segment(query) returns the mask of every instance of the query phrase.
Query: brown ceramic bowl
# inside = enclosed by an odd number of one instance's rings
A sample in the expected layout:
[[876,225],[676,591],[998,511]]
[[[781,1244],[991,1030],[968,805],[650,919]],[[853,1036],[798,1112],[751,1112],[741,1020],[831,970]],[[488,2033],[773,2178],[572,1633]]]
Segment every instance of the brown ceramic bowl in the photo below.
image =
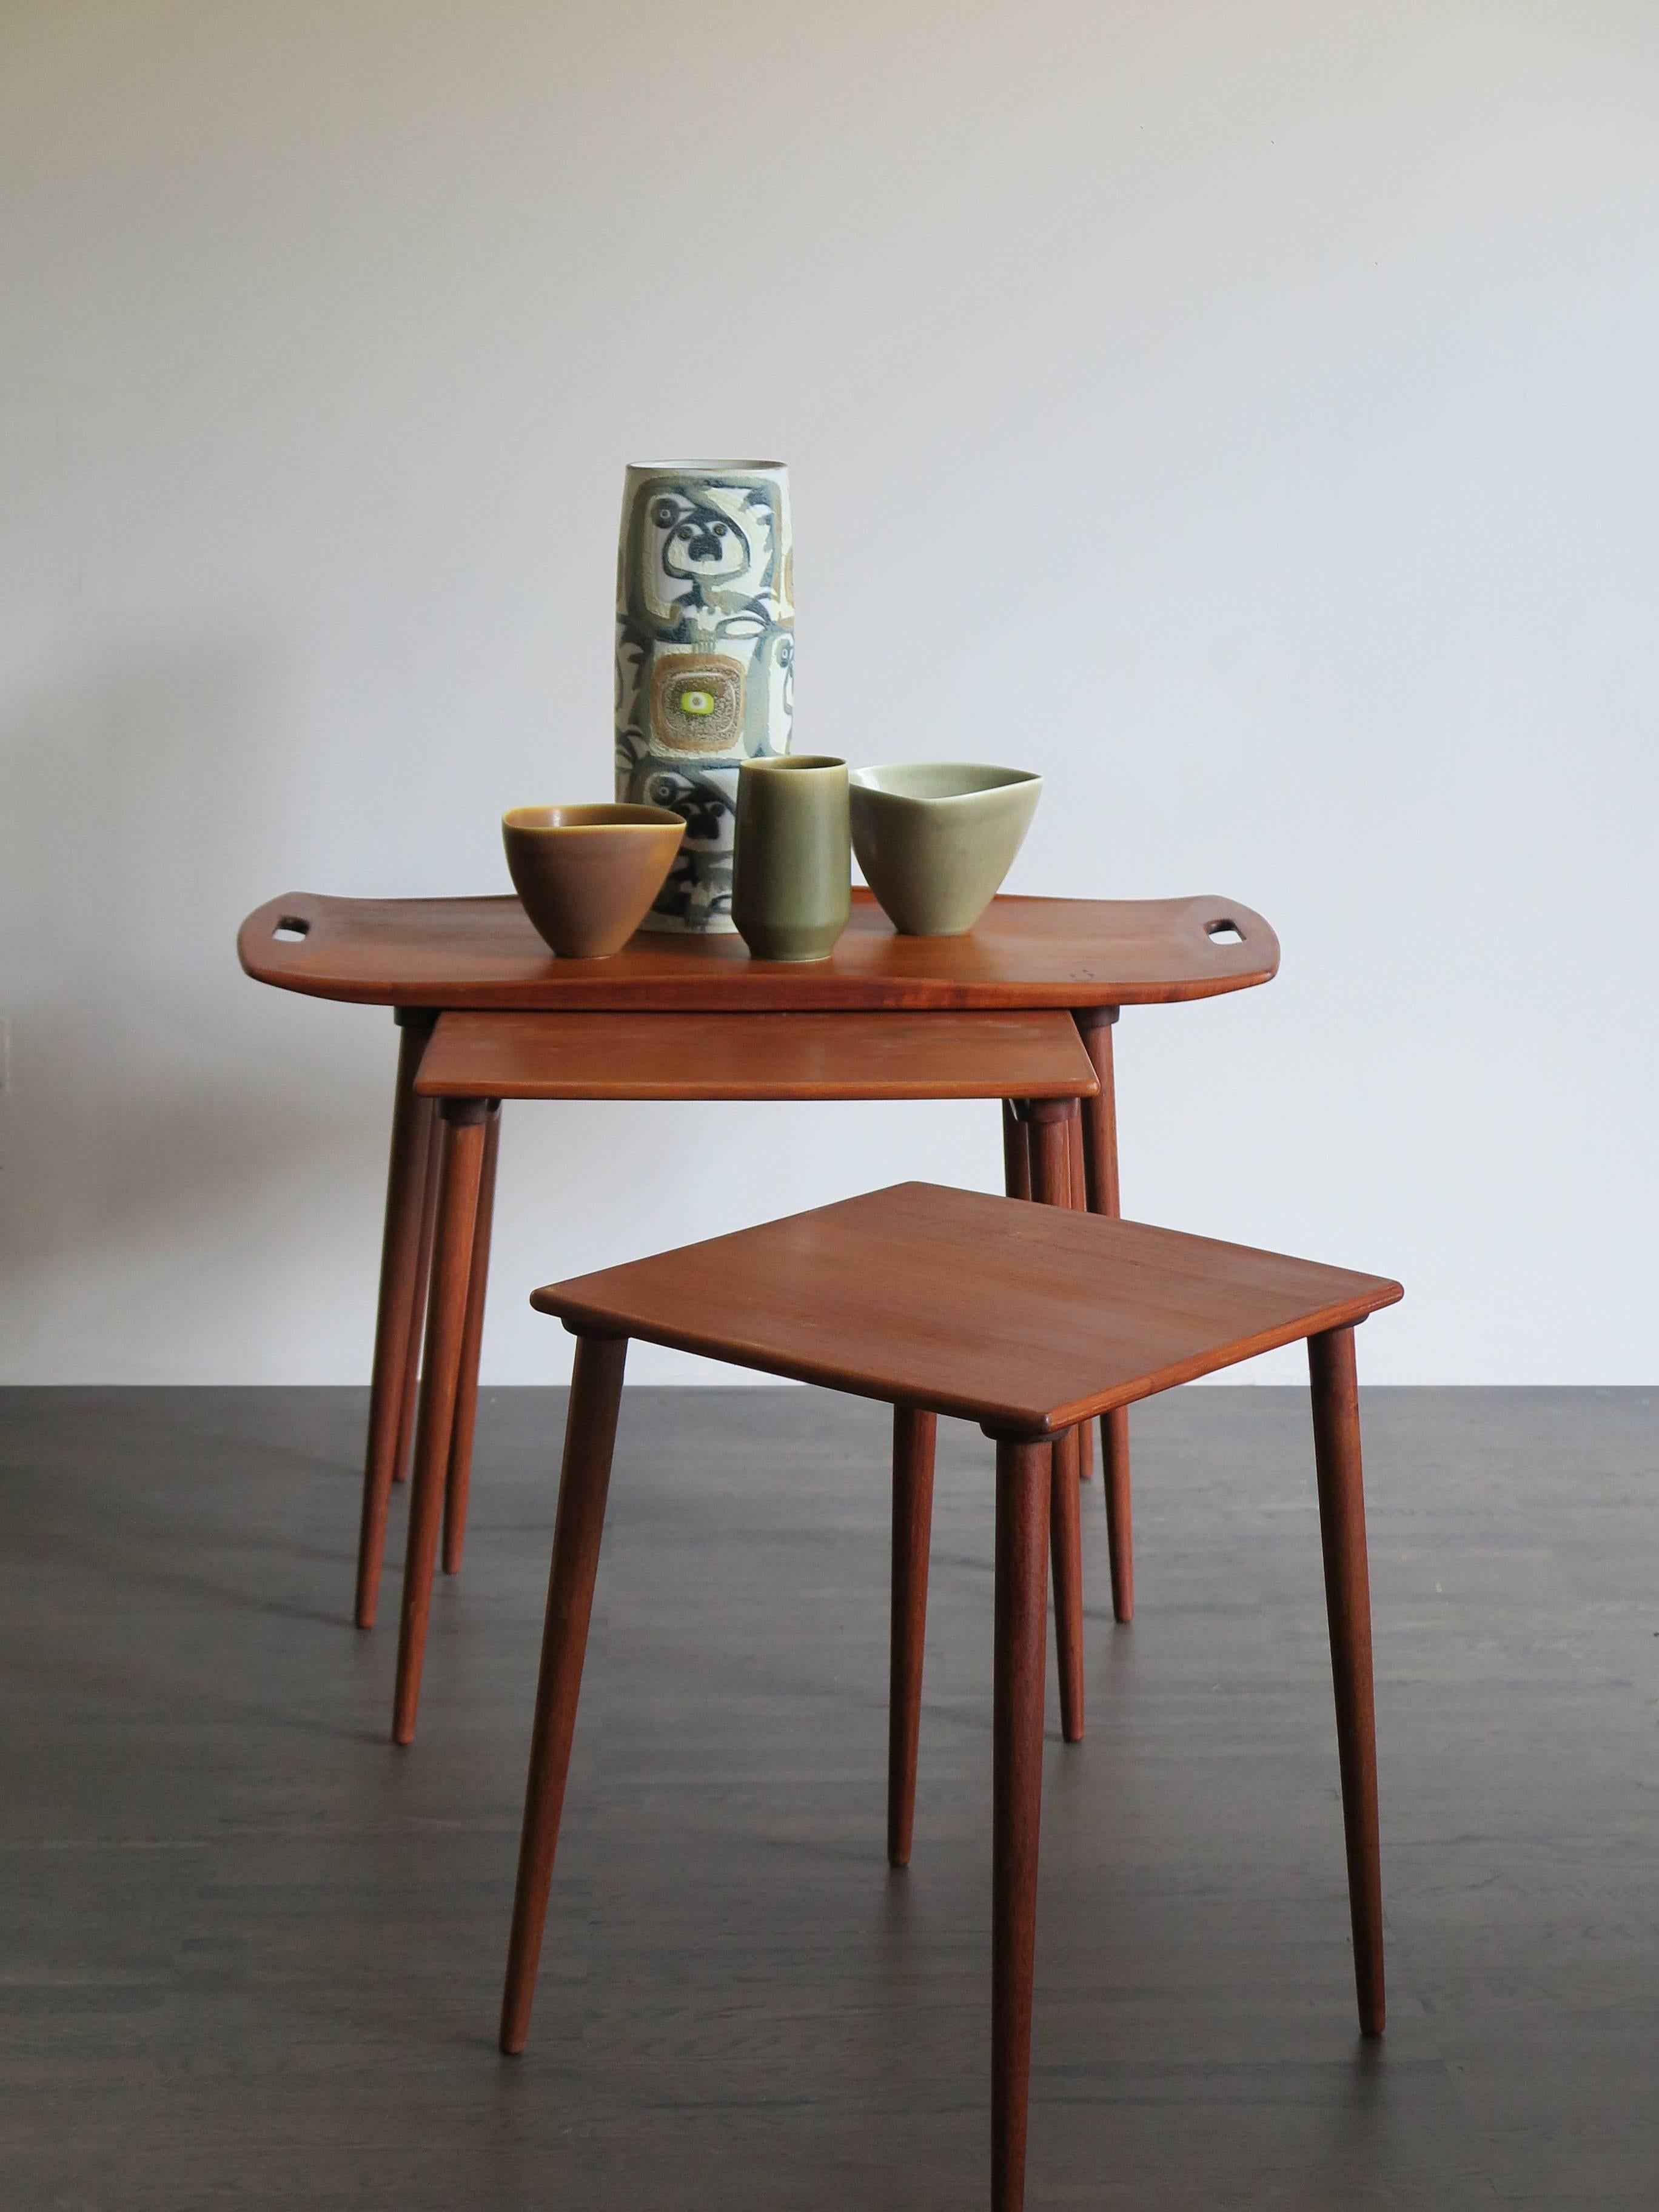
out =
[[569,958],[601,958],[616,953],[632,936],[659,893],[678,851],[686,828],[682,817],[665,810],[641,804],[519,806],[503,815],[502,833],[509,872],[529,918],[556,955]]

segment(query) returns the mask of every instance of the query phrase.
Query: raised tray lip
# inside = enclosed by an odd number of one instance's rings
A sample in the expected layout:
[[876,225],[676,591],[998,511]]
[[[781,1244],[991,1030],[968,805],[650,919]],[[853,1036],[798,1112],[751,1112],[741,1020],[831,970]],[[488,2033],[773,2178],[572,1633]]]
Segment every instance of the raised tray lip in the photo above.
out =
[[[793,964],[750,962],[739,939],[652,935],[606,961],[557,961],[544,948],[512,893],[454,897],[378,899],[293,891],[265,902],[246,918],[237,935],[238,960],[249,977],[277,988],[340,1002],[416,1008],[543,1008],[568,1011],[923,1011],[1062,1006],[1077,1009],[1190,1001],[1261,985],[1279,971],[1279,940],[1263,916],[1240,901],[1209,893],[1158,900],[1072,900],[1000,893],[987,913],[1030,924],[1046,907],[1060,929],[1071,911],[1079,927],[1076,949],[1056,955],[1046,973],[1001,973],[981,923],[965,938],[897,939],[867,890],[854,891],[852,937],[856,947],[891,947],[890,965],[847,956],[848,938],[829,962]],[[411,958],[409,951],[423,910],[435,921],[476,918],[493,908],[516,942],[468,975],[441,944]],[[1139,963],[1100,957],[1102,916],[1133,921],[1158,923],[1161,939]],[[1240,930],[1243,945],[1209,948],[1206,933],[1228,923]],[[308,933],[299,942],[277,939],[275,930],[290,918]],[[1003,959],[1018,965],[1019,937]],[[374,921],[390,915],[393,924],[377,933]]]

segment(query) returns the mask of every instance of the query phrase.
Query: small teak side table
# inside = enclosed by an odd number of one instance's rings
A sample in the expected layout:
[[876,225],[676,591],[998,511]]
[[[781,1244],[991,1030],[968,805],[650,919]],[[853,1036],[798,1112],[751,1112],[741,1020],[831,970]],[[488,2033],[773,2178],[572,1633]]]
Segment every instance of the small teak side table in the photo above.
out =
[[[1096,1073],[1099,1089],[1083,1106],[1080,1152],[1089,1210],[1114,1217],[1119,1210],[1112,1032],[1121,1006],[1181,1003],[1261,985],[1276,974],[1280,951],[1272,927],[1249,906],[1217,895],[1149,901],[1097,901],[999,896],[969,934],[951,939],[898,937],[867,890],[854,890],[849,927],[829,960],[804,965],[756,962],[738,937],[639,934],[617,956],[600,961],[554,960],[514,896],[379,900],[288,893],[251,913],[238,934],[240,963],[253,979],[312,996],[393,1008],[400,1028],[365,1474],[366,1498],[407,1471],[436,1205],[439,1154],[434,1104],[415,1089],[424,1051],[440,1011],[506,1009],[539,1014],[973,1014],[1060,1009],[1073,1015]],[[1121,1407],[1102,1415],[1103,1491],[1115,1532],[1114,1613],[1130,1617],[1127,1421]],[[1011,1195],[1031,1194],[1024,1123],[1005,1107],[1006,1180]],[[477,1249],[487,1252],[494,1139],[482,1164]],[[459,1386],[464,1397],[482,1313],[482,1280]],[[360,1586],[357,1620],[373,1622],[375,1595]],[[679,1097],[665,1054],[661,1097]]]
[[[555,1013],[509,1011],[441,1013],[422,1058],[416,1091],[439,1103],[441,1162],[400,1622],[393,1741],[412,1741],[441,1516],[445,1572],[459,1571],[464,1535],[487,1260],[482,1254],[502,1100],[832,1101],[968,1098],[1018,1103],[1015,1133],[1027,1187],[1014,1194],[1084,1211],[1079,1105],[1098,1096],[1099,1081],[1073,1017],[1062,1011],[966,1013]],[[1079,1432],[1074,1429],[1057,1443],[1054,1585],[1064,1731],[1069,1742],[1083,1736],[1082,1595],[1079,1518]],[[365,1485],[359,1599],[372,1605],[380,1573],[391,1485],[390,1470],[380,1468],[378,1488]],[[932,1495],[934,1430],[919,1422],[905,1453],[910,1491]],[[1115,1579],[1127,1578],[1127,1515],[1108,1522]]]
[[[577,1336],[499,2042],[509,2055],[526,2048],[568,1771],[628,1344],[642,1340],[893,1406],[898,1474],[906,1420],[945,1413],[978,1421],[996,1444],[993,1692],[991,2212],[1024,2207],[1042,1774],[1046,1575],[1052,1506],[1063,1494],[1050,1467],[1061,1435],[1102,1413],[1300,1340],[1307,1340],[1358,2008],[1363,2034],[1383,2033],[1385,1994],[1370,1626],[1354,1329],[1403,1294],[1389,1279],[1125,1221],[912,1182],[543,1288],[531,1300]],[[921,1616],[928,1554],[925,1504],[908,1566],[915,1584],[902,1602],[896,1546],[889,1859],[909,1859],[921,1660],[902,1683],[901,1649]]]

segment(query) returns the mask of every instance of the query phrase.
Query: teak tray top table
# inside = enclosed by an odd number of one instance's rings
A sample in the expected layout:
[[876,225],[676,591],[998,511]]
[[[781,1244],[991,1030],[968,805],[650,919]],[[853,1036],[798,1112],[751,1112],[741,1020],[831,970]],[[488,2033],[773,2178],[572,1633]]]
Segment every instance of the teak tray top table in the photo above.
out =
[[944,939],[898,937],[867,890],[854,890],[848,928],[828,959],[810,964],[756,962],[738,936],[640,933],[616,956],[599,961],[555,960],[514,896],[381,901],[290,894],[256,909],[238,933],[240,964],[253,979],[314,996],[389,1006],[647,1012],[885,1011],[1104,1007],[1193,1000],[1267,982],[1278,970],[1279,941],[1264,919],[1236,902],[1209,896],[1152,901],[1094,901],[998,896],[969,933]]
[[[238,933],[239,960],[253,979],[312,996],[392,1007],[402,1032],[394,1103],[365,1481],[366,1500],[403,1476],[408,1464],[437,1194],[439,1154],[435,1102],[416,1092],[423,1051],[440,1011],[510,1009],[552,1014],[969,1013],[1061,1008],[1073,1016],[1098,1078],[1098,1093],[1082,1103],[1081,1162],[1089,1211],[1119,1213],[1111,1026],[1122,1006],[1179,1003],[1257,986],[1276,974],[1280,951],[1272,927],[1249,907],[1212,895],[1146,902],[999,896],[969,934],[944,939],[898,937],[868,890],[854,890],[849,927],[828,960],[799,965],[753,961],[739,937],[641,933],[607,960],[555,960],[514,896],[379,900],[289,893],[254,910]],[[1119,1620],[1130,1617],[1127,1416],[1120,1408],[1102,1419],[1106,1510],[1113,1528],[1114,1607]],[[467,1356],[476,1363],[497,1122],[493,1121],[480,1192],[477,1294],[468,1303]],[[1033,1194],[1025,1133],[1005,1108],[1006,1182],[1011,1195]],[[359,1579],[358,1622],[373,1621],[375,1595]],[[470,1435],[471,1421],[458,1407],[455,1437]],[[669,1079],[654,1096],[685,1097]]]

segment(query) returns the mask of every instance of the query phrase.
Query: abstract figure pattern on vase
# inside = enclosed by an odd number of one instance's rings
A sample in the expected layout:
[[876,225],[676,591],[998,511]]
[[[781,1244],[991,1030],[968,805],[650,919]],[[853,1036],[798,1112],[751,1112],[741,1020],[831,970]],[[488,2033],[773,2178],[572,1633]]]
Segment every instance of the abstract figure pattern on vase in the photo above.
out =
[[633,464],[626,471],[618,562],[616,700],[616,789],[618,800],[671,809],[687,822],[686,837],[663,890],[642,926],[648,930],[730,932],[736,781],[742,761],[787,752],[792,726],[793,640],[793,551],[787,469],[778,463],[750,461]]

